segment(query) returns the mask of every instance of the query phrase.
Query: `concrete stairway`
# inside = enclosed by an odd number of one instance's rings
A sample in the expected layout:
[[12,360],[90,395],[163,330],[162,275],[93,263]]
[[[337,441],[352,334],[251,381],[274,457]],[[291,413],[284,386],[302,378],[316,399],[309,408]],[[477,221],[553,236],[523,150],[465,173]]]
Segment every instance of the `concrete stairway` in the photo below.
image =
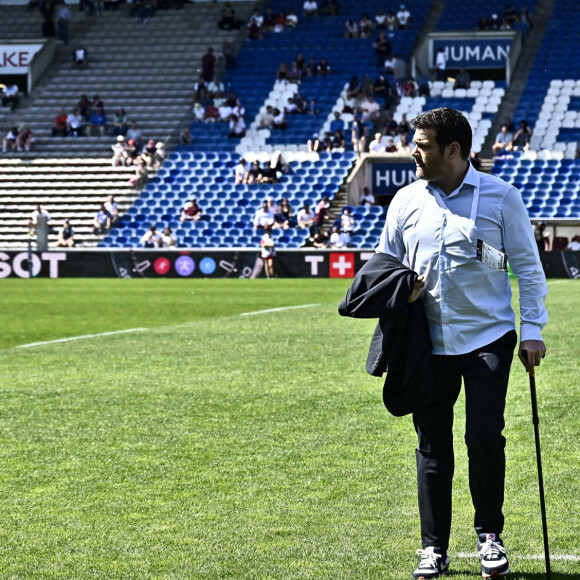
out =
[[[174,135],[191,121],[191,97],[201,64],[201,57],[211,45],[218,54],[225,40],[235,45],[243,42],[244,31],[221,31],[216,25],[221,13],[222,3],[185,4],[182,10],[159,11],[145,26],[129,15],[129,6],[124,5],[117,11],[106,12],[96,17],[85,17],[74,6],[71,10],[79,22],[76,37],[69,47],[60,46],[57,60],[13,115],[0,108],[0,127],[3,136],[10,127],[24,123],[33,130],[36,140],[33,151],[26,153],[6,153],[0,159],[0,247],[23,247],[27,240],[26,222],[38,202],[52,214],[54,227],[59,227],[65,217],[71,217],[81,245],[93,245],[99,241],[91,234],[93,218],[101,203],[112,193],[118,199],[121,215],[140,193],[127,184],[131,170],[111,167],[111,145],[116,141],[111,135],[72,138],[52,137],[51,131],[54,118],[62,108],[70,112],[82,93],[90,97],[97,93],[103,101],[110,120],[117,108],[124,108],[129,118],[137,120],[145,138],[172,143]],[[82,71],[71,66],[71,50],[78,40],[88,49],[90,66]],[[19,33],[29,35],[24,21],[36,23],[40,32],[41,17],[18,6],[23,22]],[[237,16],[247,20],[255,2],[236,2]]]

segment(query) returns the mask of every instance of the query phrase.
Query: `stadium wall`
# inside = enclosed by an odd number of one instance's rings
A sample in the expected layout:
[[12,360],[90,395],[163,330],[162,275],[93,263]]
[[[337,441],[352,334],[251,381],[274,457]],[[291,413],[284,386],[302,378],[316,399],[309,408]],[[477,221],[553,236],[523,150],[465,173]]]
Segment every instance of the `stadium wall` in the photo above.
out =
[[[264,277],[263,264],[257,250],[244,249],[236,250],[203,249],[188,251],[147,250],[117,250],[111,251],[93,250],[50,252],[0,251],[0,278],[17,277],[30,278],[30,263],[33,277],[56,278],[231,278],[250,279]],[[275,260],[275,275],[280,278],[352,278],[356,271],[374,254],[372,250],[348,250],[339,251],[319,250],[278,250]],[[580,279],[580,252],[569,252],[553,251],[544,253],[541,257],[546,276],[550,278],[571,278]]]

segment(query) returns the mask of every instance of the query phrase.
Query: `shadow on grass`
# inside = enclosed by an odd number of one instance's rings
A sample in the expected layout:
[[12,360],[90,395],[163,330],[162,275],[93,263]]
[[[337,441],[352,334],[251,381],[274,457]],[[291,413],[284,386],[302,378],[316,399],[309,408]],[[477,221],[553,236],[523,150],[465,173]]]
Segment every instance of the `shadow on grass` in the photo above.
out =
[[[546,572],[536,573],[523,572],[519,573],[514,571],[504,578],[507,580],[546,580]],[[551,576],[552,580],[578,580],[579,576],[578,574],[566,573],[559,573],[552,570],[552,574]],[[455,576],[473,576],[474,574],[473,570],[469,569],[459,570],[455,569],[450,571],[447,577],[451,578]]]

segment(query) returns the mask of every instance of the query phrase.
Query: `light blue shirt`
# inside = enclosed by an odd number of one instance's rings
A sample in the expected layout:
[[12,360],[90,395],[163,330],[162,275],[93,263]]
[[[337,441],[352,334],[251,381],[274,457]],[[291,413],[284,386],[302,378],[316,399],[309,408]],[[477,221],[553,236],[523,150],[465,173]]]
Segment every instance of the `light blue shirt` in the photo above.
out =
[[[520,340],[542,340],[541,331],[548,319],[545,303],[547,286],[529,218],[519,191],[497,177],[476,171],[471,164],[462,184],[447,197],[435,182],[419,180],[401,189],[395,196],[388,210],[385,227],[376,251],[389,254],[406,263],[417,273],[425,276],[425,286],[421,295],[428,319],[434,354],[457,355],[469,352],[493,342],[515,327],[515,315],[511,305],[512,296],[508,273],[492,269],[476,259],[475,241],[479,238],[507,254],[510,266],[518,278],[520,294]],[[479,196],[472,244],[461,230],[468,231],[473,199],[478,188]],[[436,187],[444,206],[437,201]]]

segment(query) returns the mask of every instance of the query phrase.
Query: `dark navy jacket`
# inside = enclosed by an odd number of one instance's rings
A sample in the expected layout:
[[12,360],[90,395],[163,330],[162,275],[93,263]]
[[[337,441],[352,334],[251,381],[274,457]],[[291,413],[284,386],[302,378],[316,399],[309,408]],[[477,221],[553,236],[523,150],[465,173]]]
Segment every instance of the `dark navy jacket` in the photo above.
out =
[[431,362],[431,345],[428,324],[421,299],[407,303],[418,275],[392,256],[378,252],[358,271],[345,297],[339,305],[339,314],[356,318],[378,318],[379,320],[372,339],[366,365],[367,372],[374,376],[381,376],[387,371],[383,392],[383,400],[388,411],[396,416],[406,415],[430,403],[433,390],[433,382]]

